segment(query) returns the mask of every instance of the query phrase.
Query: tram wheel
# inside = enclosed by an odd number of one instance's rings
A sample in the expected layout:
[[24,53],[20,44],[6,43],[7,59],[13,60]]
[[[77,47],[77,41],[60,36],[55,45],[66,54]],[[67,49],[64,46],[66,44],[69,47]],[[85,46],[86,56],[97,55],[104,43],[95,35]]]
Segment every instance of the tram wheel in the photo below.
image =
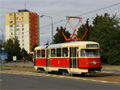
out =
[[69,76],[70,75],[67,70],[63,70],[62,73],[62,75],[67,76]]
[[44,69],[40,68],[38,68],[37,71],[39,73],[44,73],[46,71]]
[[88,74],[84,73],[81,73],[81,76],[86,76]]

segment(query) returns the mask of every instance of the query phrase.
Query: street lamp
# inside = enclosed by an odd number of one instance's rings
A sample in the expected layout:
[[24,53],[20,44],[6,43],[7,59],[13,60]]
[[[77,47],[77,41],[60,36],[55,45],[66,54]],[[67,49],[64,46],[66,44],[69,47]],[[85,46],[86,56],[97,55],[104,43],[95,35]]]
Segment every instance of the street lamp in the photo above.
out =
[[52,33],[52,43],[53,41],[53,18],[51,16],[45,15],[40,15],[41,18],[45,16],[45,17],[49,17],[51,21],[52,30],[51,35]]

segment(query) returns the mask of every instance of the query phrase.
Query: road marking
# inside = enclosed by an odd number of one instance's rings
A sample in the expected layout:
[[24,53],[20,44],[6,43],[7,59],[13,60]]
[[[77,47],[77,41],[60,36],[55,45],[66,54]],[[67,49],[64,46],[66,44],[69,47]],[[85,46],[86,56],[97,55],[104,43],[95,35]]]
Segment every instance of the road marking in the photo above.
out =
[[60,78],[64,78],[66,76],[59,76]]
[[100,81],[103,83],[108,83],[108,81]]
[[87,79],[82,79],[85,80],[89,80]]
[[96,80],[90,80],[93,81],[98,81]]

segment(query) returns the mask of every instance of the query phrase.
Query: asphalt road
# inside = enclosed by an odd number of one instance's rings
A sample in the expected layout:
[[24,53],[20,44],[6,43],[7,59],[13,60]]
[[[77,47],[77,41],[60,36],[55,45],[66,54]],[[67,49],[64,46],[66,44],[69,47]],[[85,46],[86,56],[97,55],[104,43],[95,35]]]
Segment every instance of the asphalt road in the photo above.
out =
[[77,80],[64,78],[52,77],[39,76],[23,75],[7,74],[1,74],[0,77],[0,90],[19,90],[17,89],[22,90],[77,90],[75,89],[80,90],[84,90],[82,89],[88,90],[86,89],[91,90],[89,89],[93,90],[97,90],[99,89],[106,90],[114,90],[118,89],[119,90],[120,88],[120,84],[107,83],[97,82],[90,81],[86,80]]
[[[25,67],[33,67],[34,66],[32,62],[28,62],[30,63],[26,62],[27,63],[22,62],[12,62],[10,63],[6,63],[5,66],[12,66]],[[120,70],[110,70],[102,69],[102,72],[107,73],[111,73],[120,74]]]

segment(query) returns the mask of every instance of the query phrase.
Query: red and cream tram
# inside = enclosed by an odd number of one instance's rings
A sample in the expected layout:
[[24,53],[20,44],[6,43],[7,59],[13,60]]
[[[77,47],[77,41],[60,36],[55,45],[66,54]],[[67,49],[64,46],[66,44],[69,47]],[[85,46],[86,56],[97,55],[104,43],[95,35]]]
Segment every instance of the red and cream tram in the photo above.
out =
[[54,71],[61,72],[63,74],[67,73],[74,74],[85,74],[93,72],[100,72],[101,70],[101,66],[100,53],[100,47],[98,43],[97,42],[87,41],[76,41],[78,42],[73,42],[57,44],[53,44],[48,46],[39,46],[35,48],[34,61],[34,68],[39,71],[43,71],[50,72]]

